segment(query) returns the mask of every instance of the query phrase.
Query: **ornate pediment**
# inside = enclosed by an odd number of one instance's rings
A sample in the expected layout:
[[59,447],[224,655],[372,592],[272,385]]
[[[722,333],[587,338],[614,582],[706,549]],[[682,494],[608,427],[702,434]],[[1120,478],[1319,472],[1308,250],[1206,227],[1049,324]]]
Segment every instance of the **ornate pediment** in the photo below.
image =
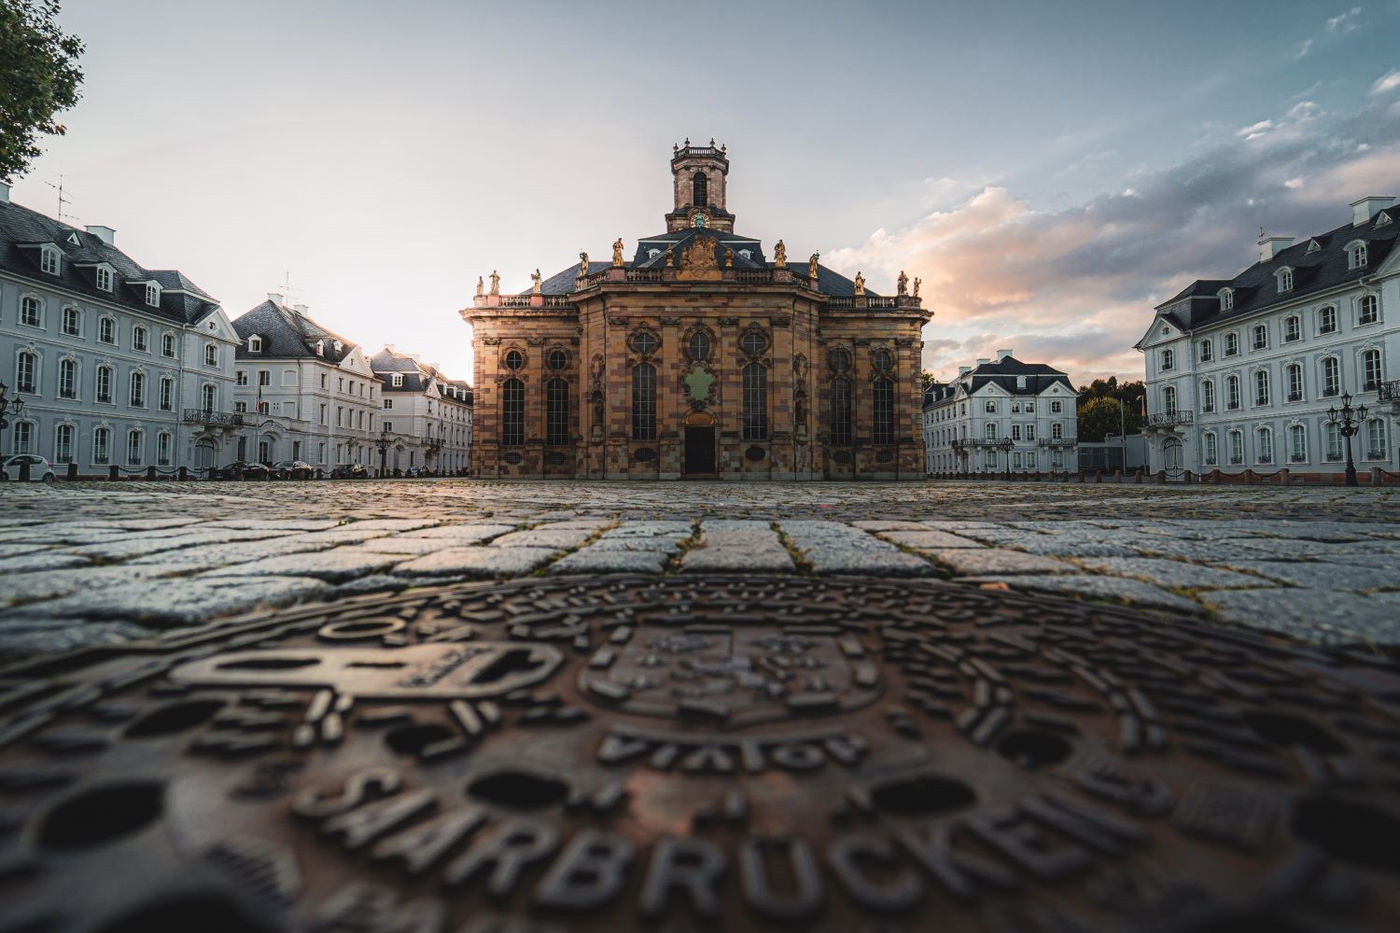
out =
[[680,279],[701,280],[718,280],[723,277],[716,254],[717,240],[698,234],[680,255]]

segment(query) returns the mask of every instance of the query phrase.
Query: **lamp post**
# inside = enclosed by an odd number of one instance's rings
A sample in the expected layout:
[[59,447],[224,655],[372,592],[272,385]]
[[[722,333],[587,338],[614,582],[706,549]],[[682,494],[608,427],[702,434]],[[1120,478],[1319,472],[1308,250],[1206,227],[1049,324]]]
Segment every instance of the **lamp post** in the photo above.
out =
[[1348,393],[1342,393],[1342,407],[1340,411],[1334,406],[1328,409],[1328,422],[1339,426],[1339,432],[1345,439],[1346,460],[1345,485],[1354,487],[1358,485],[1352,453],[1351,438],[1358,433],[1367,416],[1367,408],[1363,403],[1354,412],[1351,406],[1352,396]]
[[[25,406],[22,398],[8,398],[8,386],[0,381],[0,432],[11,424],[5,416],[11,409],[16,417],[20,414]],[[0,469],[0,480],[6,479],[6,474]],[[0,454],[0,461],[4,458]]]
[[996,445],[1002,452],[1005,460],[1004,475],[1004,479],[1009,482],[1011,478],[1010,472],[1011,464],[1010,453],[1015,445],[1015,442],[1009,437],[1003,437]]
[[391,443],[387,429],[382,428],[379,439],[374,443],[379,452],[381,461],[380,465],[379,476],[382,479],[385,475],[385,467],[386,453]]

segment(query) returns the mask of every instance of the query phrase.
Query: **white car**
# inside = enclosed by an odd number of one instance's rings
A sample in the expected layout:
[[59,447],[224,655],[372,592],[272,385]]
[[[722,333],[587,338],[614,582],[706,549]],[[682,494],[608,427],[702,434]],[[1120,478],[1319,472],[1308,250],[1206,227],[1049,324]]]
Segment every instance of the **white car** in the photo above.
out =
[[51,465],[44,457],[30,454],[17,454],[6,458],[3,463],[3,471],[7,480],[19,481],[21,473],[21,462],[29,462],[30,480],[51,483],[55,480],[56,475]]

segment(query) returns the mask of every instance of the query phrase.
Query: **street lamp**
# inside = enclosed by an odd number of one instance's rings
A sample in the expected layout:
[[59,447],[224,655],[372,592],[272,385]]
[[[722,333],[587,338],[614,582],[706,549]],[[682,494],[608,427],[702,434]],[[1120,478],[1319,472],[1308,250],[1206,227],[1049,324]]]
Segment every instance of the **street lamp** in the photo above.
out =
[[1351,438],[1358,433],[1367,416],[1367,408],[1363,403],[1354,412],[1351,406],[1352,396],[1345,392],[1342,396],[1342,407],[1340,411],[1334,406],[1328,409],[1328,420],[1330,424],[1339,425],[1340,434],[1346,439],[1346,454],[1345,485],[1354,487],[1358,485],[1352,453]]
[[[21,413],[24,407],[24,400],[19,398],[10,399],[7,394],[8,386],[0,381],[0,431],[9,426],[10,423],[5,416],[11,409],[16,417]],[[0,470],[0,479],[5,478],[5,474]]]
[[379,473],[380,478],[385,477],[385,463],[387,450],[391,444],[388,432],[386,428],[382,428],[379,438],[375,443],[375,445],[379,451],[381,461]]
[[1009,437],[1003,437],[996,445],[1003,453],[1005,461],[1004,478],[1009,482],[1011,478],[1010,471],[1011,462],[1010,453],[1016,443]]

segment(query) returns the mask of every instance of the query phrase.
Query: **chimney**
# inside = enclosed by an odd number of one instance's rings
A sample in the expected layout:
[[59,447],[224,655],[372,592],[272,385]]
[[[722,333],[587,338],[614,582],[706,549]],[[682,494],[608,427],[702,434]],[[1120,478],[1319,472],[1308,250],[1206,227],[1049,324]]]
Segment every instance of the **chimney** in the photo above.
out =
[[308,310],[308,306],[304,303],[293,305],[293,310],[299,315],[304,316]]
[[1294,237],[1288,236],[1265,236],[1258,241],[1259,249],[1259,262],[1264,263],[1269,262],[1283,250],[1293,243]]
[[10,185],[0,180],[0,203],[10,203]]
[[1375,214],[1392,206],[1395,200],[1394,196],[1367,196],[1350,203],[1353,210],[1353,226],[1358,227],[1368,223]]
[[976,361],[978,366],[982,366],[991,362],[989,358],[980,358]]
[[278,306],[282,306],[284,297],[281,293],[269,292],[267,295],[268,300]]
[[87,225],[85,229],[90,234],[96,237],[109,246],[114,246],[114,240],[115,230],[109,226],[99,225]]
[[971,372],[973,367],[964,365],[959,367],[959,376],[965,375]]
[[1013,349],[999,349],[995,351],[996,359],[1001,360],[1013,355]]

